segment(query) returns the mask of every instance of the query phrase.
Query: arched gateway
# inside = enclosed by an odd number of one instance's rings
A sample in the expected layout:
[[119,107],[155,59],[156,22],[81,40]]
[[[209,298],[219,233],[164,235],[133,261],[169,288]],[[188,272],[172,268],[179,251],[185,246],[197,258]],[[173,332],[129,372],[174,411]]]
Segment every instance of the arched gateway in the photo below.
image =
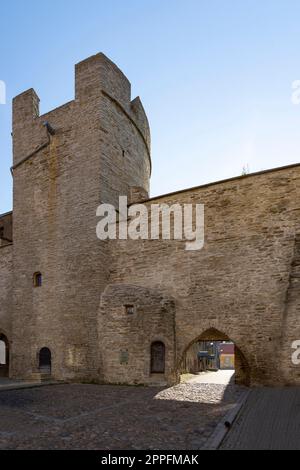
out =
[[[248,362],[239,347],[235,342],[235,383],[250,386],[250,368]],[[190,342],[186,348],[181,356],[177,365],[177,370],[181,370],[181,365],[189,348],[195,343],[199,341],[231,341],[230,337],[214,328],[211,328],[204,331],[201,335],[197,336],[194,340]]]

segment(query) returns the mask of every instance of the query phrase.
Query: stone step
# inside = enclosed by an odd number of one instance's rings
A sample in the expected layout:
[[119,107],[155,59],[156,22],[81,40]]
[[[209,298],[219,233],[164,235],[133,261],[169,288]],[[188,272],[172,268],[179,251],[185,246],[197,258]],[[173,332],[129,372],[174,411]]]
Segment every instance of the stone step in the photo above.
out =
[[160,374],[156,373],[158,374],[151,374],[151,377],[148,384],[151,386],[163,387],[167,386],[167,381],[164,375],[165,374]]
[[41,379],[42,383],[44,381],[49,381],[53,380],[51,374],[41,374]]
[[37,372],[33,372],[28,379],[28,381],[32,382],[36,382],[38,383],[48,381],[54,380],[53,379],[51,375],[52,374]]
[[41,382],[41,374],[37,372],[35,372],[31,374],[29,378],[28,376],[28,381],[33,382]]
[[149,387],[153,387],[164,388],[168,385],[165,383],[160,383],[162,384],[158,383],[151,383],[150,382]]
[[163,380],[159,381],[153,381],[149,382],[148,386],[149,385],[150,386],[165,387],[167,386],[167,382]]

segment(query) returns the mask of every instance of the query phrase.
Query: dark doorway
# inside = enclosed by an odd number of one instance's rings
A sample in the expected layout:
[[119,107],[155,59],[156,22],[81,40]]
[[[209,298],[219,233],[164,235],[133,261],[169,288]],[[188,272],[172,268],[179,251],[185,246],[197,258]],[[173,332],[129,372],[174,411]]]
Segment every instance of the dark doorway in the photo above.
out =
[[45,347],[41,349],[39,353],[39,369],[41,373],[50,374],[51,374],[51,352],[49,348]]
[[164,373],[165,371],[165,346],[163,342],[158,341],[151,343],[151,373]]
[[0,333],[0,377],[8,377],[9,375],[9,344],[6,336]]

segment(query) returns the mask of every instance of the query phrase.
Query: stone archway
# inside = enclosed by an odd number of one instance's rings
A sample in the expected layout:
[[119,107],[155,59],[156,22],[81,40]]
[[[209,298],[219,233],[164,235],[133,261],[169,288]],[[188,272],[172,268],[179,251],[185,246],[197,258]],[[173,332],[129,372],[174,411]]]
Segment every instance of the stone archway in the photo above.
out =
[[184,350],[180,358],[178,363],[177,370],[180,370],[180,366],[188,349],[197,341],[232,341],[235,346],[235,383],[247,386],[250,386],[250,367],[248,362],[240,348],[238,344],[234,340],[224,333],[214,328],[209,328],[202,333],[191,341]]
[[6,336],[2,333],[0,333],[0,377],[8,377],[9,375],[9,342]]

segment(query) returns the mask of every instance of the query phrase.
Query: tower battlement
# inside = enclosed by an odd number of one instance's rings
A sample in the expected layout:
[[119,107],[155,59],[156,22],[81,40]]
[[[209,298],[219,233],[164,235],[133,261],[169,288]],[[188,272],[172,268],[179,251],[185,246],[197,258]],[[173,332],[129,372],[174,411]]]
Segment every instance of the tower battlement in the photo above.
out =
[[131,85],[128,79],[118,67],[108,58],[103,53],[99,53],[80,62],[75,65],[75,99],[84,101],[101,96],[101,91],[104,90],[116,99],[121,104],[125,107],[127,107],[131,100]]
[[151,143],[149,122],[139,96],[131,101],[131,84],[121,70],[108,58],[101,52],[80,62],[75,65],[75,99],[42,115],[39,112],[40,98],[34,89],[30,89],[20,94],[13,99],[13,123],[14,165],[21,161],[37,149],[45,140],[45,132],[44,125],[45,121],[49,121],[53,127],[58,130],[70,124],[81,117],[85,110],[91,113],[92,107],[96,108],[101,100],[108,99],[116,105],[121,113],[133,124],[144,142],[151,165],[150,148]]

